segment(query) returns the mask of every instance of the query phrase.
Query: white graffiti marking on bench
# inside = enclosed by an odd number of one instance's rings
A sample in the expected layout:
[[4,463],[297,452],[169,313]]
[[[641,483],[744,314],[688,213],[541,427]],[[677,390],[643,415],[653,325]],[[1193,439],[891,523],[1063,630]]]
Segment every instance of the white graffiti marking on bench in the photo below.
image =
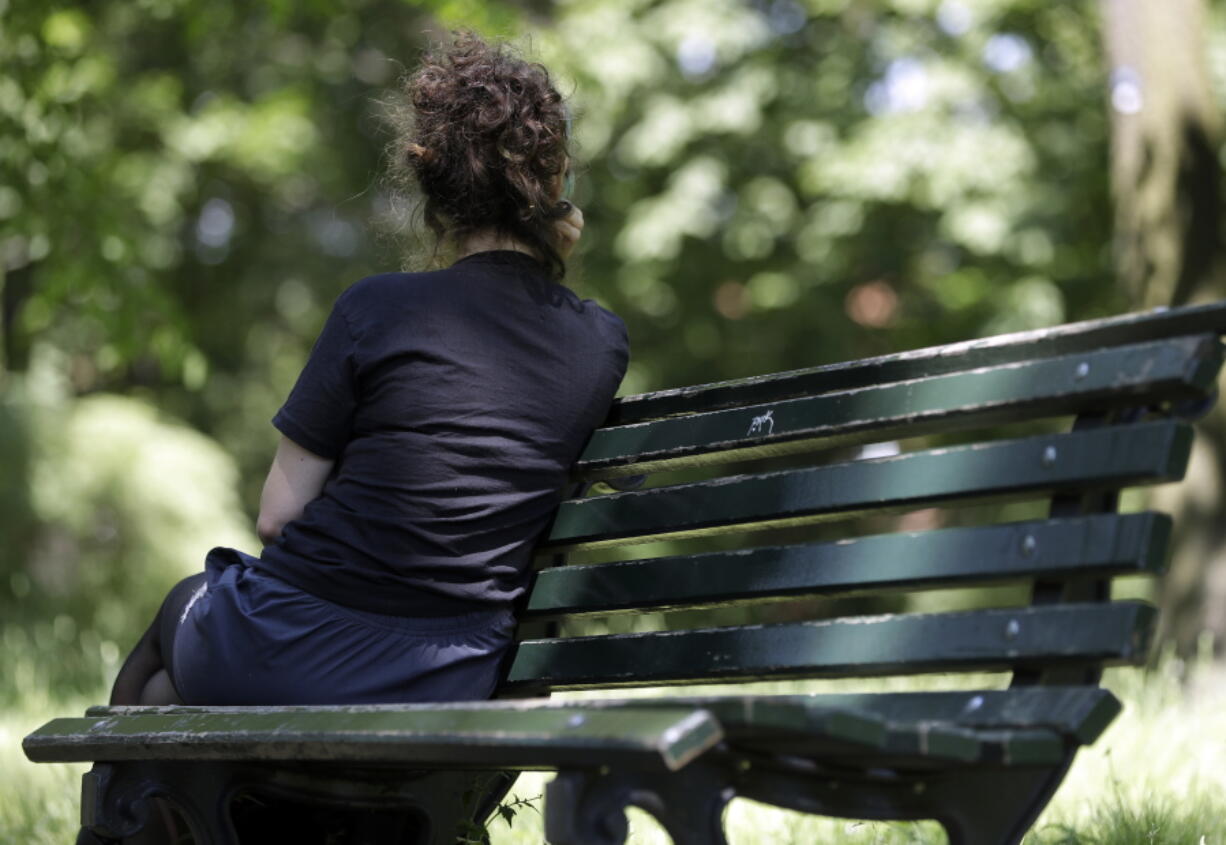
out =
[[773,414],[773,409],[767,411],[763,414],[754,417],[747,433],[747,436],[758,435],[763,436],[772,434],[774,425]]

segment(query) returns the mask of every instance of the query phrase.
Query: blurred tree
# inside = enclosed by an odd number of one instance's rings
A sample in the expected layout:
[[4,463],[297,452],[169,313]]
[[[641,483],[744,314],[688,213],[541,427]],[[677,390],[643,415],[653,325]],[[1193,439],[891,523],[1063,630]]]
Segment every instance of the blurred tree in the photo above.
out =
[[[1226,297],[1226,253],[1223,249],[1223,183],[1219,153],[1222,149],[1221,121],[1209,70],[1206,38],[1208,10],[1203,0],[1174,0],[1161,6],[1136,0],[1111,0],[1102,4],[1104,37],[1110,70],[1108,93],[1113,126],[1112,173],[1116,225],[1115,242],[1117,276],[1130,288],[1136,304],[1147,308]],[[1201,425],[1190,474],[1193,483],[1159,495],[1165,507],[1177,512],[1179,528],[1170,577],[1165,581],[1162,599],[1166,632],[1183,654],[1193,653],[1202,630],[1210,630],[1219,650],[1226,641],[1226,432],[1226,411],[1218,407]]]
[[100,394],[74,400],[52,349],[44,346],[35,355],[28,373],[9,381],[0,399],[0,455],[5,471],[0,477],[0,587],[0,652],[14,664],[0,688],[0,704],[40,688],[92,694],[148,625],[171,583],[201,568],[202,555],[213,545],[251,546],[255,541],[249,521],[238,504],[235,463],[215,442],[187,426],[161,419],[149,404],[129,397]]
[[1222,189],[1218,151],[1221,141],[1221,122],[1209,75],[1205,37],[1207,12],[1203,0],[1173,0],[1161,7],[1136,0],[1112,0],[1103,4],[1103,29],[1109,68],[1109,97],[1112,120],[1112,181],[1116,218],[1117,275],[1130,287],[1134,301],[1145,308],[1188,303],[1195,294],[1222,281]]
[[540,39],[549,65],[566,69],[579,93],[577,133],[590,168],[578,200],[590,213],[584,244],[587,279],[628,318],[635,353],[627,389],[634,390],[796,367],[1123,310],[1126,292],[1108,283],[1110,219],[1106,163],[1108,123],[1101,107],[1101,75],[1095,18],[1080,4],[927,2],[676,0],[658,4],[590,1],[560,5],[555,26]]
[[[593,219],[586,251],[586,281],[628,314],[638,357],[629,389],[791,366],[1110,311],[1123,299],[1104,285],[1106,119],[1091,103],[1100,83],[1092,17],[1084,10],[1034,2],[736,2],[577,0],[554,7],[555,25],[535,36],[539,53],[574,82],[583,154],[592,164],[581,195]],[[331,298],[352,279],[389,261],[363,225],[382,208],[374,102],[438,16],[493,31],[514,32],[517,18],[509,6],[441,1],[416,7],[392,0],[247,7],[162,0],[141,6],[113,3],[8,10],[0,46],[14,72],[0,97],[7,149],[0,200],[5,348],[17,369],[35,338],[73,352],[73,377],[80,391],[144,386],[229,444],[276,406]]]
[[[99,675],[133,642],[174,580],[197,568],[211,545],[233,543],[253,550],[257,542],[235,494],[241,466],[247,511],[252,510],[275,437],[267,421],[287,391],[332,300],[348,283],[394,258],[395,248],[366,234],[366,221],[380,211],[378,98],[440,21],[467,20],[486,29],[510,28],[517,15],[507,7],[455,0],[414,7],[392,0],[250,4],[188,0],[38,4],[0,2],[0,321],[4,370],[0,410],[4,474],[0,490],[4,544],[0,559],[0,635],[9,653],[30,652],[51,685],[95,689]],[[226,448],[154,412],[151,405],[220,439]]]
[[218,439],[239,462],[247,509],[253,509],[274,436],[267,422],[288,389],[333,297],[356,278],[396,263],[396,244],[369,226],[390,204],[380,179],[379,101],[429,33],[463,24],[494,35],[515,35],[535,21],[531,47],[574,91],[580,156],[589,163],[576,199],[589,214],[578,284],[624,314],[635,354],[624,390],[635,391],[797,367],[1127,310],[1131,291],[1113,280],[1103,49],[1094,6],[1025,0],[530,0],[494,4],[477,0],[314,0],[310,3],[165,0],[29,3],[0,2],[0,345],[11,373],[49,347],[76,395],[112,390],[149,401]]
[[380,185],[379,99],[442,21],[496,31],[512,29],[517,18],[511,6],[456,0],[411,5],[395,0],[250,4],[191,0],[41,4],[0,4],[0,269],[0,344],[9,371],[24,370],[33,345],[46,343],[63,351],[77,393],[114,390],[143,395],[222,440],[244,467],[246,500],[253,506],[274,437],[267,421],[287,391],[333,298],[353,280],[395,261],[395,245],[369,232],[367,224],[387,203]]
[[[667,0],[658,3],[577,0],[552,7],[553,25],[535,35],[535,48],[575,88],[581,153],[591,164],[578,199],[589,211],[584,281],[630,321],[636,353],[627,391],[797,366],[1119,310],[1126,299],[1107,285],[1106,119],[1094,103],[1102,82],[1093,18],[1084,8],[1036,2],[789,0]],[[0,31],[0,53],[14,70],[0,85],[6,154],[0,157],[0,248],[4,258],[3,324],[9,366],[19,370],[33,342],[65,349],[76,389],[141,391],[223,441],[257,485],[272,436],[265,422],[284,395],[332,298],[350,281],[390,262],[390,244],[368,234],[367,222],[384,210],[376,101],[437,19],[512,34],[523,17],[514,6],[442,0],[414,6],[393,0],[245,6],[182,0],[11,8]]]
[[[1217,109],[1204,62],[1206,21],[1200,0],[1179,0],[1178,8],[1136,0],[1106,2],[1103,22],[1092,5],[1025,2],[793,0],[610,3],[591,0],[563,6],[548,42],[553,63],[569,69],[581,94],[579,136],[590,160],[589,233],[585,238],[588,276],[629,320],[634,348],[630,390],[740,376],[1188,300],[1193,290],[1219,298],[1221,206]],[[1181,504],[1185,537],[1166,598],[1167,618],[1185,649],[1206,623],[1226,633],[1226,560],[1226,521],[1221,520],[1226,424],[1211,425],[1192,473],[1207,473],[1194,505]],[[1104,107],[1104,25],[1113,59],[1110,111]],[[1145,109],[1128,101],[1143,78]]]

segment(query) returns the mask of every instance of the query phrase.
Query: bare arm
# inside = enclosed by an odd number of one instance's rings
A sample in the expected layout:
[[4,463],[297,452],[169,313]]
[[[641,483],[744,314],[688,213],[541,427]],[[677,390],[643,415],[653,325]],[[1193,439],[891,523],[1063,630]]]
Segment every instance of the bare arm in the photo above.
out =
[[262,492],[256,531],[266,545],[276,541],[285,525],[301,516],[306,505],[319,495],[334,464],[332,460],[323,458],[305,449],[282,435]]

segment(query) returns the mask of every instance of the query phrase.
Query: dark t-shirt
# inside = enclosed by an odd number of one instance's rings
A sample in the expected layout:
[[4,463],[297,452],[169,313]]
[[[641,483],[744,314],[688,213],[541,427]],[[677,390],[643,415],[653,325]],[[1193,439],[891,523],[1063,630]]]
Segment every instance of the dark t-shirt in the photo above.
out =
[[358,609],[401,615],[444,615],[511,603],[525,588],[532,549],[559,503],[569,470],[592,431],[604,418],[628,362],[625,325],[612,313],[548,280],[538,262],[520,253],[499,251],[472,255],[441,271],[376,275],[351,286],[338,298],[295,388],[272,422],[288,439],[336,464],[320,495],[262,552],[259,567],[307,592]]

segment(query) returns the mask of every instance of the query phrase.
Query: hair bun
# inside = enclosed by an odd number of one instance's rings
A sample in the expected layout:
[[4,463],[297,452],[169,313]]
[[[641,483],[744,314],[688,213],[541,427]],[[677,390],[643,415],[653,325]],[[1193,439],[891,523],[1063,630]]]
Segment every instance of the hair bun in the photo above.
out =
[[565,171],[568,159],[567,110],[545,67],[524,60],[506,43],[488,44],[472,32],[462,31],[446,42],[439,43],[423,56],[419,67],[404,80],[401,98],[391,116],[397,136],[388,150],[396,183],[424,202],[421,220],[433,235],[458,245],[474,232],[497,231],[535,251],[548,266],[550,277],[561,279],[565,270],[553,217],[559,178]]

